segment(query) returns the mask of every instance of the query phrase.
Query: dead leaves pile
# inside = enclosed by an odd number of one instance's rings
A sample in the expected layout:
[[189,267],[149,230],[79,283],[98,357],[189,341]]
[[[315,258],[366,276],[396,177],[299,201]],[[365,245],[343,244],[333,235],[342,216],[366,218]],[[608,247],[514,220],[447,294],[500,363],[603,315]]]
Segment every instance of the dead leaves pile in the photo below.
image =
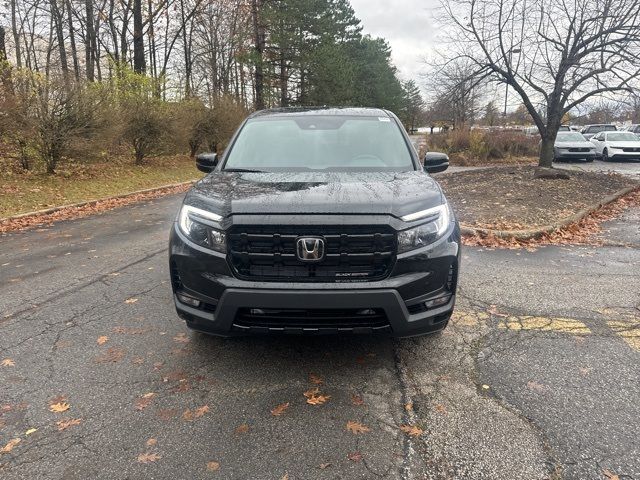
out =
[[186,192],[191,186],[191,184],[161,189],[151,192],[142,193],[129,195],[125,197],[108,199],[95,202],[87,205],[76,207],[70,207],[59,210],[49,214],[36,215],[14,219],[8,219],[0,221],[0,233],[22,230],[31,227],[45,224],[50,225],[57,221],[80,218],[110,210],[134,203],[140,202],[178,193]]
[[603,243],[597,236],[602,232],[602,223],[613,219],[621,215],[623,211],[632,206],[640,206],[640,192],[638,190],[620,198],[616,201],[603,207],[588,215],[580,221],[567,226],[550,233],[543,234],[536,239],[520,240],[513,238],[501,238],[494,235],[463,235],[463,241],[465,245],[491,248],[524,249],[530,250],[543,245],[590,245],[597,246]]

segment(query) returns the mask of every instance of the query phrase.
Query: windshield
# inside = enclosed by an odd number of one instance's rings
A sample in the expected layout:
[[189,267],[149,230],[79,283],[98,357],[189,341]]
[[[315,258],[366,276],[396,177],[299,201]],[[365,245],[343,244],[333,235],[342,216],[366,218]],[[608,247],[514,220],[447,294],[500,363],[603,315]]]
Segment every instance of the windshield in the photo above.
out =
[[636,142],[639,140],[637,136],[633,133],[629,132],[618,132],[616,133],[611,133],[607,134],[607,140],[610,141],[632,141]]
[[597,126],[592,126],[587,129],[587,133],[598,133],[604,131],[615,131],[616,127],[613,125],[595,125]]
[[224,170],[243,169],[266,171],[406,171],[415,170],[410,150],[397,124],[389,117],[350,116],[342,115],[301,115],[282,117],[260,117],[249,120],[241,130],[228,155]]
[[582,135],[582,134],[575,132],[560,132],[557,134],[557,138],[556,140],[560,142],[585,142],[586,140]]

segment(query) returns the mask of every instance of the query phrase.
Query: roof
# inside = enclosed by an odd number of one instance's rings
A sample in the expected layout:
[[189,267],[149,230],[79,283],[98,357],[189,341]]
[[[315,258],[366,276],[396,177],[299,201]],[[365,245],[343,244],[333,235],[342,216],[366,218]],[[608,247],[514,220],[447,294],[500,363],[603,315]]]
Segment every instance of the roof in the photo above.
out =
[[249,116],[251,118],[269,116],[290,116],[313,115],[357,116],[380,117],[390,117],[391,115],[385,110],[377,108],[353,107],[290,107],[288,108],[277,108],[258,111]]

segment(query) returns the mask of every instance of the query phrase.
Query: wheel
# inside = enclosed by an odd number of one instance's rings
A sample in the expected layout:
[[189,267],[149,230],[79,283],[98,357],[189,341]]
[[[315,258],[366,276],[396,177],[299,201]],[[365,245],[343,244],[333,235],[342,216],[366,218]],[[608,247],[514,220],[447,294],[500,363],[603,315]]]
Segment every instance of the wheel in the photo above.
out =
[[602,157],[602,161],[604,162],[608,162],[609,160],[608,152],[606,148],[603,150]]
[[591,163],[595,160],[592,158],[587,158],[586,161],[586,163]]

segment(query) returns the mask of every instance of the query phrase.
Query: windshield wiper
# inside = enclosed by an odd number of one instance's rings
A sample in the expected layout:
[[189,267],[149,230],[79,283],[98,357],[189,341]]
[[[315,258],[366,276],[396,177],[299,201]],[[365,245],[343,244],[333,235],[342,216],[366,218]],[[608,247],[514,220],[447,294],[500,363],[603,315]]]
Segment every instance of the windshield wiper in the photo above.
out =
[[261,170],[252,169],[236,168],[229,168],[231,169],[226,169],[222,170],[223,172],[240,173],[269,173]]

